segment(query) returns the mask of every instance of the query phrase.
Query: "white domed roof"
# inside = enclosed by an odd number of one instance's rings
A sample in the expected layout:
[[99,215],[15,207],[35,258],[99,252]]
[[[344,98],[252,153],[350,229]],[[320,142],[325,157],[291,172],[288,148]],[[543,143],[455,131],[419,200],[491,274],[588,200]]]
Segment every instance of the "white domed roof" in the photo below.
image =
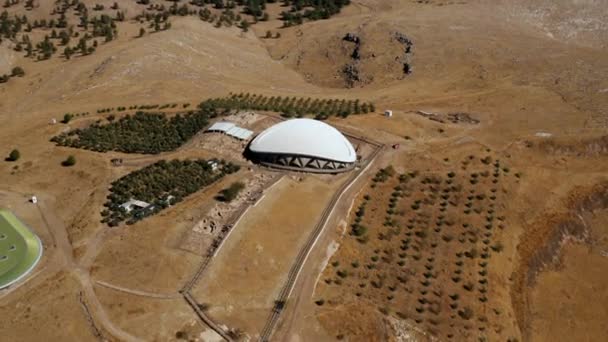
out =
[[259,153],[264,153],[287,154],[314,157],[335,161],[348,163],[352,163],[356,161],[356,153],[351,143],[335,128],[321,121],[310,119],[293,119],[284,121],[269,128],[262,132],[254,139],[250,145],[250,150]]

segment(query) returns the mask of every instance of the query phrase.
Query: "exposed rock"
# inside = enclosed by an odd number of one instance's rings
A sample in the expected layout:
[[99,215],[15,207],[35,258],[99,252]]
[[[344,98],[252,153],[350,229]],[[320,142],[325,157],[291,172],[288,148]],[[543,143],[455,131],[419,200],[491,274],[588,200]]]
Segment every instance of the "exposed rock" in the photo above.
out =
[[397,42],[403,45],[404,49],[404,54],[402,58],[403,68],[403,74],[408,75],[412,73],[411,57],[413,46],[413,41],[404,34],[399,32],[394,32],[393,37]]
[[360,44],[360,37],[353,33],[348,33],[344,36],[343,40],[357,44]]
[[356,84],[354,83],[361,81],[361,79],[358,68],[354,64],[350,63],[344,66],[342,70],[342,74],[345,80],[348,87],[352,87]]

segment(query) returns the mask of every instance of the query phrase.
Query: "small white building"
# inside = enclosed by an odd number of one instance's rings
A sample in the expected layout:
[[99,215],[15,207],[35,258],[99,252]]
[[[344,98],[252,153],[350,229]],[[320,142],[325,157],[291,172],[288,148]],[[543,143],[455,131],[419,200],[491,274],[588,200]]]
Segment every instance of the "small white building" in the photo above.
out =
[[385,116],[390,118],[391,117],[393,116],[393,111],[391,110],[385,110],[384,114]]
[[210,167],[211,167],[212,171],[216,171],[218,169],[219,165],[217,161],[213,160],[210,160],[207,162]]
[[150,204],[146,202],[133,199],[130,199],[130,200],[120,205],[120,207],[124,209],[128,213],[132,211],[134,209],[143,209],[147,208],[151,205]]
[[33,204],[37,204],[38,201],[37,196],[33,196],[31,197],[31,201]]

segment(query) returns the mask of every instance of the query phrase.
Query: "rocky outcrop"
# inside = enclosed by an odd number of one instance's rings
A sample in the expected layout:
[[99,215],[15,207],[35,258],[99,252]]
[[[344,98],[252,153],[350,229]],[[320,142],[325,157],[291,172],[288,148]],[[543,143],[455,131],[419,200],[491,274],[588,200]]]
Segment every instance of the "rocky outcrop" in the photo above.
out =
[[413,44],[412,40],[402,33],[398,32],[393,32],[393,39],[399,43],[403,45],[404,51],[402,56],[401,61],[403,65],[403,74],[408,75],[412,73],[412,64],[411,64]]
[[343,66],[341,72],[347,86],[348,88],[353,87],[362,80],[358,66],[358,64],[361,59],[361,45],[362,41],[360,37],[353,33],[348,33],[343,37],[343,41],[345,41],[354,44],[354,47],[350,55],[350,62]]

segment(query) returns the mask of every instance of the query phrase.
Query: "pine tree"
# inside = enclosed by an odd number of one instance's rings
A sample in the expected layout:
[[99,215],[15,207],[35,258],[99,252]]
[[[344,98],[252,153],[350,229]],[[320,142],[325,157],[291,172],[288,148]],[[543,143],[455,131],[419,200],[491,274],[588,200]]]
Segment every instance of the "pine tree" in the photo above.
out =
[[112,30],[107,30],[106,34],[105,35],[105,42],[109,42],[113,40],[114,36],[113,38]]
[[73,54],[73,51],[69,46],[64,49],[64,54],[67,60],[69,60],[70,59],[72,54]]
[[33,48],[32,43],[28,41],[26,46],[26,50],[27,52],[26,57],[31,57],[33,54]]

